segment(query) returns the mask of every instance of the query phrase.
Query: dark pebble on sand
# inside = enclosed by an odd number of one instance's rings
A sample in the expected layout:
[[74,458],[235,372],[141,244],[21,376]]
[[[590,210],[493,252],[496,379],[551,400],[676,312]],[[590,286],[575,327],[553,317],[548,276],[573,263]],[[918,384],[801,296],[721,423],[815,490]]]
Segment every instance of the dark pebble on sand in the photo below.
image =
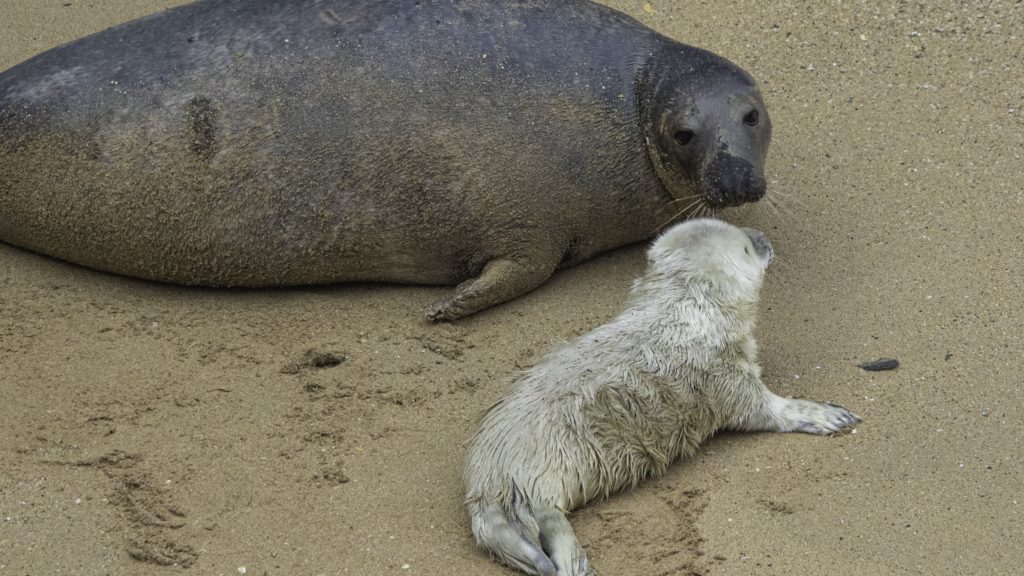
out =
[[859,364],[859,367],[867,371],[883,371],[896,369],[899,365],[899,361],[896,359],[881,359],[872,361]]

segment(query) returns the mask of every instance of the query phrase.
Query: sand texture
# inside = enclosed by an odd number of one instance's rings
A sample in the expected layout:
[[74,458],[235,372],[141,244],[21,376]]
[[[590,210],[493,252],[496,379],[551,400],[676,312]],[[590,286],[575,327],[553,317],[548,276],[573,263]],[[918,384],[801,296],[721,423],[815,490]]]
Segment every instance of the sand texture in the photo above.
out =
[[[724,219],[768,232],[778,256],[766,279],[758,334],[767,383],[782,394],[826,400],[847,406],[865,418],[854,434],[832,437],[725,434],[662,478],[573,514],[572,523],[602,575],[1020,574],[1024,563],[1024,401],[1022,344],[1024,273],[1024,4],[1018,2],[721,2],[616,0],[608,2],[669,36],[716,51],[748,69],[760,82],[776,130],[768,165],[770,202],[724,212]],[[274,576],[359,575],[511,575],[474,547],[462,506],[461,469],[466,443],[483,412],[504,391],[507,377],[563,341],[603,323],[619,311],[631,281],[643,269],[643,246],[628,247],[562,273],[526,297],[455,324],[429,325],[422,312],[445,289],[363,285],[287,290],[229,291],[185,289],[99,273],[0,244],[0,576],[209,574]],[[79,36],[182,2],[174,0],[0,0],[0,70]],[[896,371],[866,372],[857,364],[889,356],[902,362]]]

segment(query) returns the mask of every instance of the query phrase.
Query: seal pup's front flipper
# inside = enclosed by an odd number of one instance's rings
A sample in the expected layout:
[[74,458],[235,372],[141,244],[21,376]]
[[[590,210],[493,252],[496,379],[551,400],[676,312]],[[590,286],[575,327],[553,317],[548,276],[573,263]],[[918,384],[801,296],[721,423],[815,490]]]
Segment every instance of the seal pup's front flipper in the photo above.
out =
[[750,396],[744,400],[745,409],[730,415],[725,427],[736,431],[797,432],[819,435],[835,434],[860,422],[861,418],[846,408],[831,403],[800,399],[785,398],[775,394],[758,380],[750,383],[746,390],[736,396],[746,394]]

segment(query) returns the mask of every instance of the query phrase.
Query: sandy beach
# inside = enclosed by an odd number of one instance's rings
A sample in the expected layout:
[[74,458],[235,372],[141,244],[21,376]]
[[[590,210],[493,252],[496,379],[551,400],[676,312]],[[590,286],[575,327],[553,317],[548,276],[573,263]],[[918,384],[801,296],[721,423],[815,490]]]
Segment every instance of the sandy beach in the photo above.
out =
[[[1024,6],[1019,2],[711,2],[615,0],[605,2],[675,39],[713,50],[757,77],[775,126],[768,166],[769,201],[721,213],[724,220],[766,231],[778,254],[764,285],[758,334],[766,383],[778,393],[840,403],[865,418],[855,432],[829,438],[794,434],[723,434],[658,480],[573,513],[571,521],[600,575],[748,575],[752,574],[1009,575],[1024,571],[1024,354]],[[467,438],[517,370],[529,366],[553,347],[606,321],[621,309],[631,282],[644,269],[643,245],[627,247],[563,272],[526,297],[452,324],[429,325],[422,311],[446,289],[373,285],[238,291],[174,287],[103,274],[0,243],[0,576],[201,574],[274,576],[363,575],[513,575],[475,547],[462,505],[461,471]],[[83,35],[178,4],[178,0],[1,0],[0,5],[0,70]],[[880,358],[900,359],[895,371],[866,373],[857,364]]]

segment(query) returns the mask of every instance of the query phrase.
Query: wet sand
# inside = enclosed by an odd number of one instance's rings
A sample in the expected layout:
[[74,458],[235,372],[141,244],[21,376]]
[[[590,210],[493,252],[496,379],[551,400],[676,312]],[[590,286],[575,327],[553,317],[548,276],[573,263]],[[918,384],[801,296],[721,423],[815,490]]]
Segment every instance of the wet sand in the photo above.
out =
[[[725,212],[726,220],[767,231],[779,255],[766,280],[758,335],[766,381],[781,394],[836,401],[865,417],[855,434],[821,438],[804,435],[723,435],[659,480],[579,511],[571,520],[600,574],[1015,574],[1024,563],[1024,457],[1022,264],[1024,260],[1024,6],[1013,2],[917,4],[874,2],[705,3],[617,0],[610,3],[675,38],[717,51],[759,78],[776,129],[768,166],[771,202]],[[512,574],[475,549],[461,505],[460,471],[466,443],[484,409],[503,392],[506,377],[556,345],[613,317],[643,265],[642,246],[626,248],[562,273],[530,295],[462,322],[434,326],[423,321],[422,311],[443,289],[382,286],[342,286],[292,290],[228,291],[184,289],[97,273],[0,244],[0,575],[254,574],[271,576],[355,574]],[[73,38],[182,2],[166,0],[5,0],[0,5],[0,70]],[[902,365],[893,372],[864,372],[858,362],[894,356]],[[310,362],[309,352],[334,355],[334,362]]]

